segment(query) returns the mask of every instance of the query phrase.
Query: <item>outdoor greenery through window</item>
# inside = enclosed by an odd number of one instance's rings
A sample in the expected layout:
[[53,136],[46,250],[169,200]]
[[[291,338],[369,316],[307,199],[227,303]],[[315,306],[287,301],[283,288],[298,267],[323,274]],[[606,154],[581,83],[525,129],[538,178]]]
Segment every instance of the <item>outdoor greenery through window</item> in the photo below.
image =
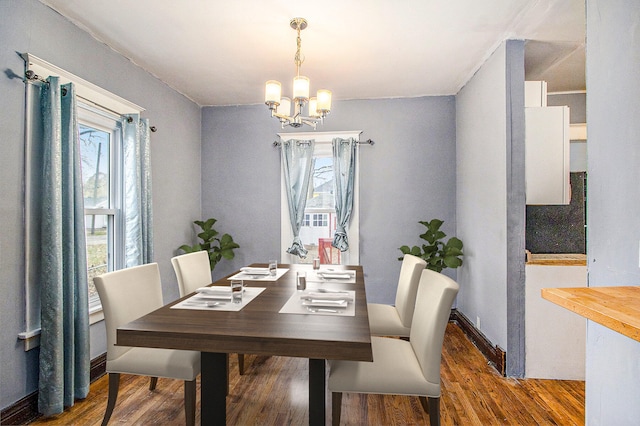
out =
[[87,255],[89,302],[90,308],[94,309],[100,306],[100,301],[93,283],[93,277],[115,269],[118,257],[116,248],[119,240],[118,235],[117,193],[115,184],[119,168],[117,166],[118,151],[115,144],[117,131],[115,118],[87,108],[79,108],[80,123],[79,127],[84,203],[85,211],[85,226],[87,245]]

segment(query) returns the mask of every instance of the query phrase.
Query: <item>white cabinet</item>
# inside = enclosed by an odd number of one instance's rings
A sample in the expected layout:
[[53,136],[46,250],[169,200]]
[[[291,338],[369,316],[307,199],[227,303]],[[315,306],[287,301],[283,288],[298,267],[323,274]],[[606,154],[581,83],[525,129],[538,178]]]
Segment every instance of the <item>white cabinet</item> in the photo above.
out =
[[547,82],[543,81],[525,81],[525,107],[547,107]]
[[570,187],[569,106],[552,106],[550,107],[525,107],[525,144],[526,160],[525,164],[526,194],[526,204],[533,205],[550,205],[569,204],[571,196]]
[[549,302],[541,297],[541,288],[587,287],[587,266],[551,266],[526,264],[525,330],[525,377],[530,378],[565,380],[584,380],[585,374],[586,328],[586,320],[582,317]]

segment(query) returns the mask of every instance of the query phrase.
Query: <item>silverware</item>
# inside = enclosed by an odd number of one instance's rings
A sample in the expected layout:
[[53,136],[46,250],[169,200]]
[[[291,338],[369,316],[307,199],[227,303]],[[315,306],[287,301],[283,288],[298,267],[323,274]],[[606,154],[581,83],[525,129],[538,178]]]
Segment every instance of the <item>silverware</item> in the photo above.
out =
[[315,290],[318,292],[323,293],[333,293],[348,294],[348,291],[336,290],[320,288]]
[[207,301],[205,302],[188,302],[184,303],[184,305],[191,306],[197,306],[201,307],[210,308],[216,307],[224,303],[220,302],[213,302]]
[[330,309],[321,308],[317,308],[307,307],[307,310],[312,313],[342,313],[341,311]]

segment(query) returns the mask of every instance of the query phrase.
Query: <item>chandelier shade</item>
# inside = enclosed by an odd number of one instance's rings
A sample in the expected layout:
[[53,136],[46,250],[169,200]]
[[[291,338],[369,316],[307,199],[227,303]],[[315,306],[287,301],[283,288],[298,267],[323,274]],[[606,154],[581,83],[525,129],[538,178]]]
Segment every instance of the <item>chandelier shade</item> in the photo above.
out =
[[270,102],[274,103],[279,104],[281,97],[281,83],[277,81],[273,80],[266,81],[265,94],[265,103],[270,103]]
[[[318,90],[315,97],[310,97],[310,78],[300,75],[300,68],[304,60],[301,54],[301,42],[300,31],[307,27],[307,21],[303,18],[295,18],[290,21],[290,25],[297,33],[297,48],[294,60],[296,67],[296,75],[293,79],[293,85],[292,100],[287,97],[282,97],[282,86],[280,82],[275,80],[268,80],[265,85],[265,103],[269,108],[272,117],[279,119],[282,128],[289,126],[296,128],[307,125],[315,129],[318,123],[322,123],[331,110],[331,103],[332,91],[325,89]],[[291,107],[292,101],[294,109],[292,114]],[[307,114],[304,116],[305,106]]]

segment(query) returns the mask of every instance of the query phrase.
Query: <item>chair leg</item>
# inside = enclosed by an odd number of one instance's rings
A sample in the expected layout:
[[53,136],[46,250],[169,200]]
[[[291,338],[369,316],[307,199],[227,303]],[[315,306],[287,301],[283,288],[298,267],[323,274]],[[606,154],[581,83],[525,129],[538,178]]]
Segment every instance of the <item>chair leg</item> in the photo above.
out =
[[424,397],[420,397],[421,403],[423,407],[429,416],[430,426],[440,426],[440,397],[430,397],[426,398]]
[[341,417],[342,394],[341,392],[332,392],[332,426],[339,426]]
[[227,388],[226,395],[228,396],[230,393],[230,357],[228,353],[226,355],[226,380]]
[[425,412],[425,413],[429,414],[429,409],[427,401],[427,398],[422,396],[419,396],[419,400],[422,407]]
[[242,354],[238,353],[238,362],[239,374],[242,375],[243,375],[245,371],[244,362],[244,354]]
[[185,410],[186,426],[195,426],[196,395],[196,381],[195,379],[191,381],[184,381],[184,400]]
[[154,391],[156,387],[158,379],[158,377],[151,377],[150,380],[149,390],[152,391]]
[[116,403],[118,393],[120,377],[120,373],[109,373],[108,376],[109,380],[108,387],[108,400],[106,410],[102,422],[102,426],[106,426],[109,421]]

